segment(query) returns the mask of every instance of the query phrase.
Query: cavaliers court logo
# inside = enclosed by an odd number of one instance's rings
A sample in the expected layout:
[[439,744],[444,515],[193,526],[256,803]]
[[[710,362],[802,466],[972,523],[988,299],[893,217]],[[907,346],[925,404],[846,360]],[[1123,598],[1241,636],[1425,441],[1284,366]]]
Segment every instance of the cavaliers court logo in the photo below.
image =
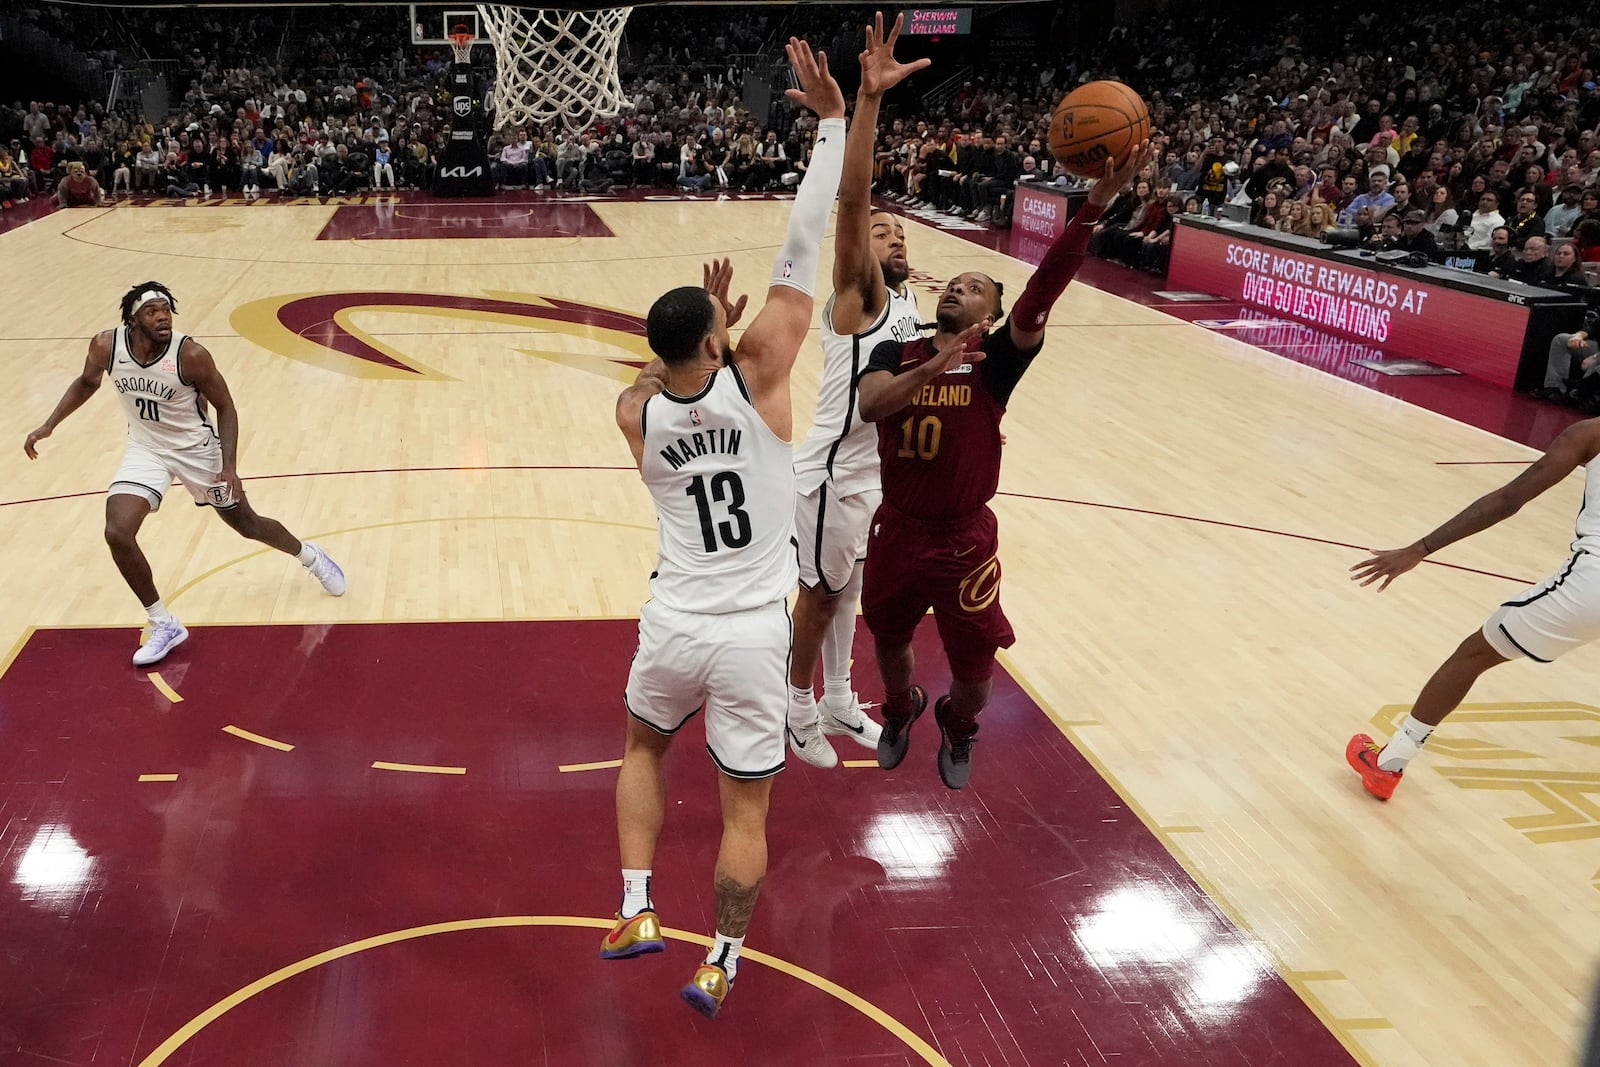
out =
[[[339,291],[280,295],[243,304],[229,318],[238,335],[276,354],[348,376],[371,379],[449,381],[453,378],[380,338],[401,335],[373,329],[371,320],[381,313],[413,315],[521,328],[527,335],[501,334],[499,340],[518,352],[631,385],[639,369],[653,357],[646,344],[644,319],[625,311],[535,294],[494,291],[481,296],[399,291]],[[613,354],[558,350],[539,344],[539,336],[553,332],[587,340]]]

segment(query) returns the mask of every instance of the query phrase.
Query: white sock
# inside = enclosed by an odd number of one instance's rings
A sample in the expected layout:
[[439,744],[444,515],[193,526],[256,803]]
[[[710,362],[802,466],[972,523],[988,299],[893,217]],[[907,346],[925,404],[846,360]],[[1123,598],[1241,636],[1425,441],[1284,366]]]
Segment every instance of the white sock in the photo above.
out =
[[158,598],[155,602],[145,607],[149,622],[153,624],[158,624],[172,617],[166,606],[163,599]]
[[789,704],[789,727],[796,729],[802,729],[813,725],[818,719],[814,694],[810,687],[800,688],[791,684],[789,688],[790,697]]
[[730,982],[734,979],[737,970],[738,956],[744,941],[743,937],[734,938],[726,936],[719,931],[715,936],[715,942],[705,959],[705,963],[717,965],[724,970]]
[[1418,720],[1409,713],[1401,726],[1380,752],[1377,761],[1379,769],[1386,771],[1403,771],[1409,762],[1417,756],[1433,731],[1433,727]]
[[621,869],[624,885],[623,899],[620,911],[623,918],[631,918],[645,910],[654,910],[650,895],[650,887],[652,871],[648,869]]
[[302,546],[297,558],[302,565],[308,568],[312,566],[316,561],[317,557],[317,550],[307,543],[302,542]]
[[851,577],[833,604],[835,612],[825,632],[821,650],[824,673],[824,701],[836,707],[850,701],[853,691],[851,672],[852,651],[857,621],[857,602],[859,598],[863,566],[858,563],[854,568]]

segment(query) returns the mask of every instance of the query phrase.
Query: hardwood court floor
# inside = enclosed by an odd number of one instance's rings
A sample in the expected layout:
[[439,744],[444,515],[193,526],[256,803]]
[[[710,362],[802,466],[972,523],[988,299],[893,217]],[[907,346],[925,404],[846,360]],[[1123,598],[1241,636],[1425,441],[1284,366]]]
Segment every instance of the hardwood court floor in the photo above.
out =
[[[1600,707],[1585,703],[1599,660],[1590,648],[1548,667],[1514,663],[1488,676],[1385,806],[1368,799],[1341,759],[1350,732],[1390,730],[1432,667],[1499,602],[1561,561],[1582,490],[1576,475],[1503,527],[1447,551],[1380,596],[1345,581],[1361,547],[1404,544],[1510,474],[1530,449],[1094,289],[1075,285],[1057,308],[1046,348],[1011,403],[1000,515],[1007,605],[1020,636],[1004,667],[1360,1063],[1556,1065],[1574,1052],[1599,945]],[[256,508],[326,545],[350,575],[348,596],[327,599],[294,563],[247,543],[174,496],[143,539],[166,598],[190,626],[627,619],[641,603],[655,545],[650,507],[609,416],[616,389],[644,353],[635,320],[664,288],[697,281],[702,258],[731,254],[739,287],[760,296],[787,217],[784,202],[669,201],[568,204],[566,217],[513,226],[519,237],[425,237],[403,204],[140,207],[58,213],[0,237],[8,297],[4,423],[15,451],[0,501],[1,649],[56,637],[31,628],[127,627],[78,646],[95,670],[52,659],[54,720],[18,715],[6,745],[41,751],[82,722],[137,738],[137,719],[96,717],[104,659],[156,693],[122,658],[132,653],[140,613],[104,552],[101,492],[121,453],[121,419],[110,396],[99,395],[26,462],[20,441],[50,410],[129,284],[158,277],[179,294],[179,325],[213,350],[242,411],[241,469]],[[38,880],[81,869],[51,851],[52,796],[160,809],[170,819],[203,798],[84,760],[58,782],[9,777],[0,793],[0,916],[13,944],[75,919]],[[1056,1062],[1014,1044],[978,1054],[925,1011],[892,1013],[951,1063],[1193,1062],[1192,1048],[1151,1022],[1136,1048],[1070,1045]],[[949,795],[915,753],[894,782],[955,820],[978,818],[1016,791],[1008,764],[1030,757],[1026,731],[1005,730],[980,748],[972,787]],[[985,269],[1019,292],[1027,266],[911,221],[910,258],[931,287],[961,269]],[[1115,959],[1202,990],[1188,964],[1216,945],[1127,936]],[[1204,1063],[1270,1063],[1223,1010]],[[236,989],[298,959],[261,930],[258,959],[221,961]],[[1124,931],[1150,925],[1136,873],[1100,903]],[[155,980],[84,944],[78,966],[105,969],[108,989],[148,988]],[[369,767],[273,788],[382,790]],[[214,694],[228,691],[214,659],[198,637],[181,661]],[[806,424],[821,360],[812,349],[797,369],[797,426]],[[606,886],[614,844],[598,832],[582,881]],[[1061,954],[1096,965],[1082,926],[1062,916]],[[23,950],[0,978],[8,1004],[40,961]],[[398,636],[385,656],[427,661],[437,649],[425,636]],[[482,898],[463,893],[462,909],[441,897],[433,921],[480,918]],[[702,809],[684,832],[709,833],[699,771],[683,807]],[[450,225],[479,230],[485,213],[465,205]],[[150,1033],[116,1056],[147,1055],[166,1034]],[[495,914],[528,915],[510,884]],[[1101,960],[1106,997],[1133,998]],[[888,897],[862,890],[849,899],[868,915]],[[870,661],[857,671],[864,698],[878,696]],[[1085,847],[1084,872],[1103,875],[1108,858]],[[592,901],[572,915],[604,917],[611,890]],[[1019,961],[999,981],[1042,981]],[[843,865],[859,858],[844,841],[830,855]],[[469,665],[438,656],[440,678]],[[450,786],[418,775],[417,795]],[[173,945],[167,982],[188,958]],[[584,707],[602,724],[617,708]],[[1021,832],[997,818],[988,833]]]

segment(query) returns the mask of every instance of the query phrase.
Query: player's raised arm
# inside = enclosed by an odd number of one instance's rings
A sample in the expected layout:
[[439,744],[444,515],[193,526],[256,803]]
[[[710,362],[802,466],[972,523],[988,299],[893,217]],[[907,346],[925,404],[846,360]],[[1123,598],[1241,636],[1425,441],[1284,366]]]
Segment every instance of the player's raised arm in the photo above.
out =
[[1011,312],[1009,330],[1015,347],[1024,352],[1034,349],[1042,342],[1045,326],[1051,310],[1082,264],[1087,244],[1095,223],[1114,198],[1131,185],[1142,169],[1154,159],[1158,149],[1147,140],[1137,145],[1120,168],[1107,160],[1105,174],[1090,190],[1087,201],[1048,249]]
[[839,186],[833,274],[834,299],[833,313],[836,324],[847,324],[874,318],[880,312],[885,290],[881,266],[871,247],[870,217],[873,158],[882,95],[911,74],[928,66],[932,60],[924,58],[907,64],[896,61],[892,52],[902,29],[903,15],[897,15],[886,38],[883,31],[883,17],[880,11],[866,30],[866,48],[860,55],[861,81],[845,146],[842,177]]
[[1351,567],[1352,579],[1365,586],[1381,579],[1380,592],[1399,575],[1413,568],[1429,555],[1457,541],[1482,531],[1514,515],[1527,503],[1558,483],[1575,468],[1587,464],[1600,454],[1600,419],[1591,419],[1575,424],[1562,432],[1542,456],[1507,484],[1484,495],[1440,526],[1413,544],[1394,550],[1374,550],[1371,557]]
[[68,387],[54,410],[43,424],[26,436],[24,450],[29,460],[38,459],[36,444],[41,440],[50,436],[55,428],[94,394],[108,373],[113,348],[113,331],[106,330],[96,335],[91,341],[83,370]]
[[791,38],[786,50],[802,88],[786,90],[788,97],[816,112],[820,118],[811,162],[792,207],[786,240],[774,264],[766,302],[739,342],[735,360],[751,389],[758,410],[765,411],[781,390],[782,407],[787,411],[789,373],[811,323],[814,291],[822,238],[838,188],[844,155],[845,130],[843,94],[828,69],[825,53],[814,57],[808,43]]

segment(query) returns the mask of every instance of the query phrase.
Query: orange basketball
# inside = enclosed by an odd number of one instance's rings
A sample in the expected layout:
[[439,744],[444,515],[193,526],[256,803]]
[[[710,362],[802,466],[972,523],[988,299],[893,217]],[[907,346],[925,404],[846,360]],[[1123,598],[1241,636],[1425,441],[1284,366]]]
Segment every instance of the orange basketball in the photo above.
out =
[[1122,82],[1104,80],[1087,83],[1069,92],[1054,113],[1049,131],[1051,153],[1072,173],[1084,177],[1102,177],[1108,158],[1121,166],[1136,146],[1150,135],[1151,125],[1148,109],[1140,96]]

